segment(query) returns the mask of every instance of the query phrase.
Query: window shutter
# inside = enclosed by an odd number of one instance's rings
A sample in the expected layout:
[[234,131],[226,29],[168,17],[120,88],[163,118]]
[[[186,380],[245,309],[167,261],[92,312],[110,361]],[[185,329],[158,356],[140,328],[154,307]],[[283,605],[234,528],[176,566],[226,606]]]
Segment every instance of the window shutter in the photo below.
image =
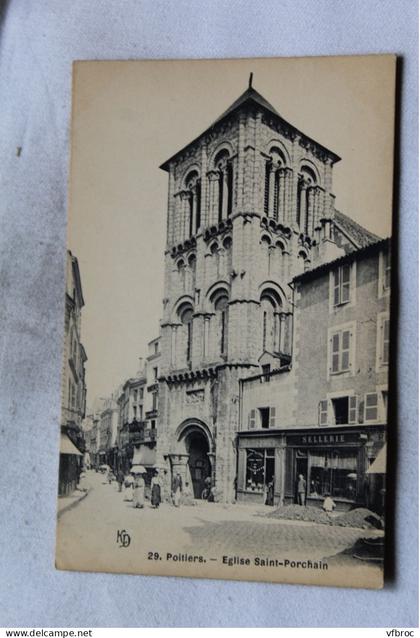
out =
[[249,414],[249,429],[255,429],[255,423],[256,413],[255,409],[252,409]]
[[321,400],[319,403],[319,424],[320,426],[324,425],[328,425],[328,401],[326,400]]
[[369,393],[365,395],[365,421],[377,421],[378,415],[378,397],[377,393]]
[[331,372],[338,372],[340,368],[339,362],[340,342],[340,333],[336,333],[332,336],[331,343]]
[[276,426],[276,408],[274,407],[270,407],[270,413],[269,427],[271,428],[275,428]]
[[333,284],[334,282],[333,291],[333,301],[334,305],[339,305],[340,301],[340,272],[338,268],[333,274]]
[[382,344],[382,363],[384,364],[388,364],[389,358],[388,353],[389,355],[389,319],[384,319],[383,323]]
[[349,265],[345,265],[340,268],[341,276],[341,303],[346,303],[350,301],[350,285],[351,269]]
[[349,407],[348,422],[349,424],[353,424],[357,423],[357,396],[349,396]]
[[342,332],[342,341],[341,364],[341,371],[349,370],[351,364],[350,359],[350,347],[351,335],[350,331],[346,330]]

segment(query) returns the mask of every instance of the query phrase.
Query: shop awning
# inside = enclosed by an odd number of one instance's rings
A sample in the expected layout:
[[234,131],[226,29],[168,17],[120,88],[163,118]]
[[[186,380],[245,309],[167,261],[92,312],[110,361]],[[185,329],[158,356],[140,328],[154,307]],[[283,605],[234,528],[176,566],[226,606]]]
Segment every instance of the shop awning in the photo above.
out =
[[156,450],[151,448],[146,445],[142,445],[138,448],[135,447],[132,461],[132,465],[142,465],[145,467],[149,467],[155,465],[156,461]]
[[367,474],[386,474],[386,443],[380,451],[376,458],[367,470]]
[[72,455],[83,456],[82,454],[76,447],[70,439],[67,434],[61,433],[60,444],[60,454],[65,454]]

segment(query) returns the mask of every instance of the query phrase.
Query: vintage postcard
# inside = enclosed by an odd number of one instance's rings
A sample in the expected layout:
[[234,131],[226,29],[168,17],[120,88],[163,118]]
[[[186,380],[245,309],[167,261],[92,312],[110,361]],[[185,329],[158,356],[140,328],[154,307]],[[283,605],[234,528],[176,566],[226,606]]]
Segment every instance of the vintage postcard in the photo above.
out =
[[391,55],[308,58],[174,61],[81,61],[74,64],[68,238],[56,564],[60,569],[378,588],[383,584],[391,267],[391,237],[396,57]]

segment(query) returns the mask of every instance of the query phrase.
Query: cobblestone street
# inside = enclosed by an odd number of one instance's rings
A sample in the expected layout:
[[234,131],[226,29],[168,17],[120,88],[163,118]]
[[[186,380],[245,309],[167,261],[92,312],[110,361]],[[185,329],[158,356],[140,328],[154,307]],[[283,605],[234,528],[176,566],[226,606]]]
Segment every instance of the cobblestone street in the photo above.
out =
[[[157,510],[152,509],[147,501],[144,509],[134,509],[118,490],[115,483],[107,484],[102,476],[91,471],[88,479],[91,486],[90,494],[74,507],[60,516],[58,524],[57,563],[60,568],[78,570],[140,572],[176,576],[182,562],[183,575],[193,574],[204,577],[216,577],[216,570],[226,569],[225,578],[238,578],[280,580],[280,568],[253,567],[255,557],[281,561],[328,561],[328,557],[335,557],[335,568],[340,563],[338,555],[351,546],[360,536],[375,536],[378,532],[291,521],[284,521],[262,518],[267,509],[262,506],[235,505],[229,506],[198,501],[196,505],[176,508],[166,502]],[[357,581],[363,570],[365,579],[367,570],[371,575],[374,582],[381,577],[379,567],[364,564],[346,555],[349,585]],[[304,570],[281,574],[281,580],[289,581],[319,577],[319,572]],[[251,566],[230,567],[223,564],[223,556],[249,558]],[[119,530],[129,533],[130,545],[123,548],[116,538]],[[188,556],[202,556],[201,562],[188,562]]]

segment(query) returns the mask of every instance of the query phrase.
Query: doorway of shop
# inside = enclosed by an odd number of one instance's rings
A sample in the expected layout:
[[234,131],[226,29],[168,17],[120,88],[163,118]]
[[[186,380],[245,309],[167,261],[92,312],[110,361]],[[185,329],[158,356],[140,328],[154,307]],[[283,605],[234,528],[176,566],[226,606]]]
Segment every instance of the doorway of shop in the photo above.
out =
[[186,444],[189,456],[188,462],[192,483],[192,487],[194,498],[200,499],[206,487],[205,479],[211,475],[211,468],[208,455],[209,447],[207,439],[205,435],[199,432],[192,432],[187,438]]
[[298,451],[296,456],[295,475],[295,502],[297,503],[299,502],[298,495],[298,486],[299,476],[301,474],[307,483],[308,478],[307,473],[308,467],[308,463],[307,454]]

